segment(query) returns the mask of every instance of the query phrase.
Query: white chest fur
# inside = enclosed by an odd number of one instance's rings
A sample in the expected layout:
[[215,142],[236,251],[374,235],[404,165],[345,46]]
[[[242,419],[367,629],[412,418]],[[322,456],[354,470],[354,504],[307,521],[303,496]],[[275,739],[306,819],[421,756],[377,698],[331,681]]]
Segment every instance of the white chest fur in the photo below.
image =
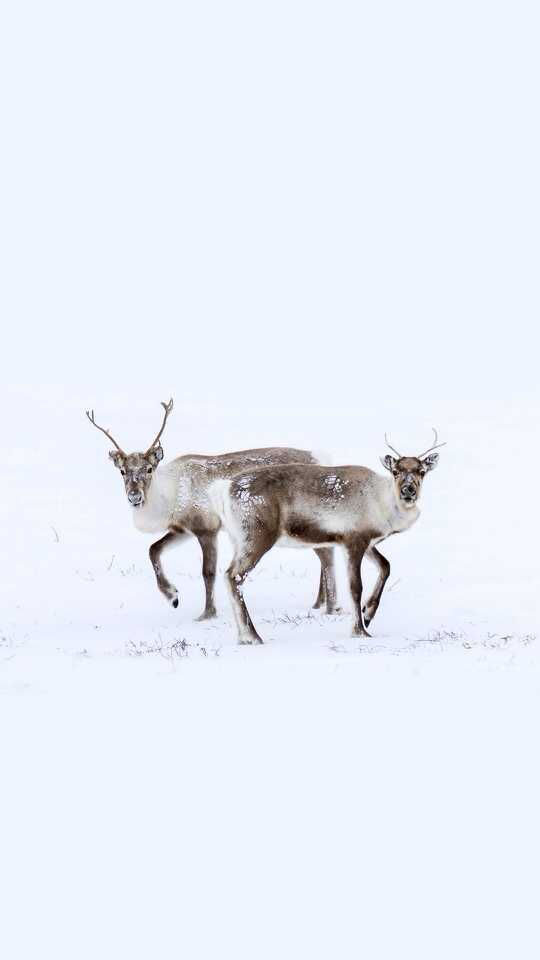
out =
[[410,528],[416,521],[420,515],[420,511],[416,505],[409,508],[403,508],[396,504],[390,519],[391,532],[394,533],[402,532]]
[[419,508],[415,505],[408,508],[403,505],[396,497],[392,482],[388,480],[381,503],[381,508],[380,515],[381,521],[381,526],[384,530],[384,537],[389,536],[394,533],[402,532],[410,528],[416,521],[420,514]]
[[152,480],[145,503],[140,507],[133,507],[132,512],[134,525],[140,532],[151,533],[165,532],[170,527],[172,510],[174,503],[174,484],[171,478],[164,474],[156,473]]

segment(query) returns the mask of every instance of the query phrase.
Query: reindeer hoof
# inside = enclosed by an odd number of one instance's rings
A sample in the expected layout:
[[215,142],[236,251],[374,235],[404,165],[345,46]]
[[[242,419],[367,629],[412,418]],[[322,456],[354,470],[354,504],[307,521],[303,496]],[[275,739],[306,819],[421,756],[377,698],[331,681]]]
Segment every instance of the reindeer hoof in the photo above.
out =
[[215,608],[212,608],[208,610],[205,609],[200,616],[196,618],[195,622],[201,622],[215,618],[217,616],[217,612]]
[[240,645],[258,645],[263,644],[262,638],[257,635],[253,636],[249,635],[250,636],[241,636],[238,641]]
[[371,610],[367,604],[362,607],[362,615],[364,624],[366,628],[370,625],[376,612],[372,607]]

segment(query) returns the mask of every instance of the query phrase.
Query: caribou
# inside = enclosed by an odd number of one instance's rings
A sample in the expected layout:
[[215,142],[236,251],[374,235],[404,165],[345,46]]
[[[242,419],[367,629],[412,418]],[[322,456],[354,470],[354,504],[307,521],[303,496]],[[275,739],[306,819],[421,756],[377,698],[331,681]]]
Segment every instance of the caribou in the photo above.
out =
[[[363,466],[329,467],[311,463],[271,465],[247,471],[231,479],[221,479],[213,484],[210,493],[214,506],[233,542],[234,555],[226,574],[240,643],[263,643],[252,621],[243,596],[243,584],[265,553],[275,545],[311,547],[319,551],[340,545],[346,552],[349,584],[353,607],[353,636],[369,637],[367,628],[377,612],[385,585],[390,574],[390,564],[377,548],[378,544],[390,536],[408,530],[419,517],[418,503],[425,475],[437,465],[440,454],[433,452],[442,445],[434,429],[434,444],[418,456],[402,456],[385,438],[387,445],[396,456],[385,455],[380,461],[391,476],[382,476]],[[363,605],[361,567],[365,555],[378,567],[378,577],[369,599]]]
[[[163,550],[192,536],[198,540],[202,553],[202,568],[206,597],[204,610],[197,620],[205,620],[216,616],[214,593],[217,559],[217,536],[222,523],[209,496],[209,487],[218,480],[227,481],[239,473],[248,470],[284,466],[292,464],[314,465],[320,462],[311,451],[282,447],[252,449],[218,455],[187,454],[162,464],[164,455],[161,440],[173,403],[172,397],[168,403],[162,402],[164,414],[160,429],[150,446],[143,452],[125,453],[110,432],[96,422],[93,410],[85,412],[89,421],[109,439],[115,448],[108,455],[122,476],[135,527],[142,532],[163,534],[150,548],[149,553],[158,588],[169,603],[176,608],[179,603],[178,589],[165,576],[161,560]],[[319,589],[314,606],[331,614],[337,611],[333,550],[325,545],[316,545],[315,550],[321,565]]]

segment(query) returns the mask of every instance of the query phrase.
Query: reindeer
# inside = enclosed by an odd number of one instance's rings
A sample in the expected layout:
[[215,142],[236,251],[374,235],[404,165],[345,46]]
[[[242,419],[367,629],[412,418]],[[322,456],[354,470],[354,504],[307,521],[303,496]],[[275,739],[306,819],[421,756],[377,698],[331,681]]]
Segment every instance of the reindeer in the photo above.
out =
[[[105,434],[116,448],[108,454],[123,477],[126,495],[133,512],[133,520],[137,529],[143,532],[164,534],[148,550],[159,590],[173,607],[179,607],[178,590],[166,577],[161,564],[161,556],[164,548],[180,543],[190,536],[196,537],[202,550],[202,569],[206,594],[205,609],[197,620],[205,620],[215,616],[214,590],[217,558],[217,535],[222,523],[209,498],[209,486],[218,479],[229,479],[245,469],[292,464],[318,464],[318,460],[311,452],[289,448],[261,448],[213,456],[186,454],[160,466],[164,455],[160,440],[173,406],[173,399],[163,404],[164,414],[159,432],[145,451],[126,454],[108,430],[96,424],[93,410],[85,412],[92,425]],[[323,545],[314,549],[321,563],[320,586],[314,606],[318,608],[326,606],[326,612],[331,614],[337,611],[333,550]]]
[[[353,636],[369,637],[367,628],[376,614],[390,570],[390,562],[377,550],[377,545],[391,535],[407,530],[419,517],[418,502],[425,474],[437,465],[439,454],[432,452],[440,446],[435,429],[434,445],[419,456],[403,457],[386,441],[397,458],[387,455],[381,458],[382,464],[392,477],[384,477],[362,466],[327,467],[311,463],[266,466],[241,474],[230,480],[219,480],[212,487],[210,495],[234,546],[234,557],[226,572],[240,643],[262,643],[249,614],[243,595],[243,582],[266,552],[277,543],[286,546],[310,546],[317,550],[328,549],[337,544],[344,548],[347,556],[349,584],[353,603]],[[377,565],[379,574],[372,594],[363,607],[362,596],[361,563],[365,554]]]

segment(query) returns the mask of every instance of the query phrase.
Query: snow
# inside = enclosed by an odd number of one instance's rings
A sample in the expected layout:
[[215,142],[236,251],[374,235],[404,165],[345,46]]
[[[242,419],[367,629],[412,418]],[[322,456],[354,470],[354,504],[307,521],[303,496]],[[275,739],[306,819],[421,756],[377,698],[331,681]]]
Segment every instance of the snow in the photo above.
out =
[[[472,430],[443,424],[450,443],[437,469],[425,479],[421,517],[415,527],[383,545],[393,569],[369,642],[351,638],[349,612],[331,618],[312,610],[320,566],[311,551],[275,550],[265,557],[244,589],[253,617],[266,642],[261,648],[239,647],[221,574],[232,551],[224,537],[220,543],[219,618],[195,624],[204,602],[198,547],[194,540],[168,552],[164,562],[180,592],[179,610],[170,609],[158,592],[146,551],[153,538],[133,530],[123,488],[101,445],[81,420],[69,448],[82,470],[44,464],[38,489],[26,464],[9,467],[1,518],[8,548],[2,556],[3,610],[0,647],[0,708],[2,719],[4,927],[1,936],[11,958],[38,956],[45,943],[55,956],[221,956],[352,956],[393,957],[414,949],[416,956],[533,956],[539,791],[535,756],[540,704],[538,568],[526,550],[529,510],[501,518],[498,532],[492,518],[500,508],[497,486],[484,483],[498,455],[499,423]],[[518,448],[526,444],[527,425],[507,426]],[[501,541],[521,543],[521,551],[493,549]],[[347,607],[343,565],[339,561],[341,601]],[[310,432],[308,416],[299,434]],[[459,490],[456,480],[469,467]]]
[[[132,7],[115,1],[86,10],[60,4],[12,6],[0,36],[6,103],[3,118],[2,286],[0,552],[0,952],[7,960],[157,958],[440,960],[538,957],[540,634],[538,542],[538,172],[536,11],[529,5],[432,7],[286,4]],[[137,532],[107,440],[88,424],[84,411],[92,407],[127,451],[145,450],[161,424],[161,402],[173,395],[175,405],[162,439],[165,457],[280,445],[329,450],[333,465],[359,464],[381,471],[385,432],[408,455],[427,448],[434,424],[446,446],[424,482],[419,522],[381,547],[393,567],[369,640],[352,639],[343,563],[338,559],[339,616],[312,611],[320,568],[313,551],[272,550],[243,588],[262,646],[238,647],[223,575],[232,548],[220,540],[217,620],[195,623],[205,603],[199,546],[191,539],[164,555],[164,568],[180,592],[177,610],[157,590],[147,552],[155,536]]]

